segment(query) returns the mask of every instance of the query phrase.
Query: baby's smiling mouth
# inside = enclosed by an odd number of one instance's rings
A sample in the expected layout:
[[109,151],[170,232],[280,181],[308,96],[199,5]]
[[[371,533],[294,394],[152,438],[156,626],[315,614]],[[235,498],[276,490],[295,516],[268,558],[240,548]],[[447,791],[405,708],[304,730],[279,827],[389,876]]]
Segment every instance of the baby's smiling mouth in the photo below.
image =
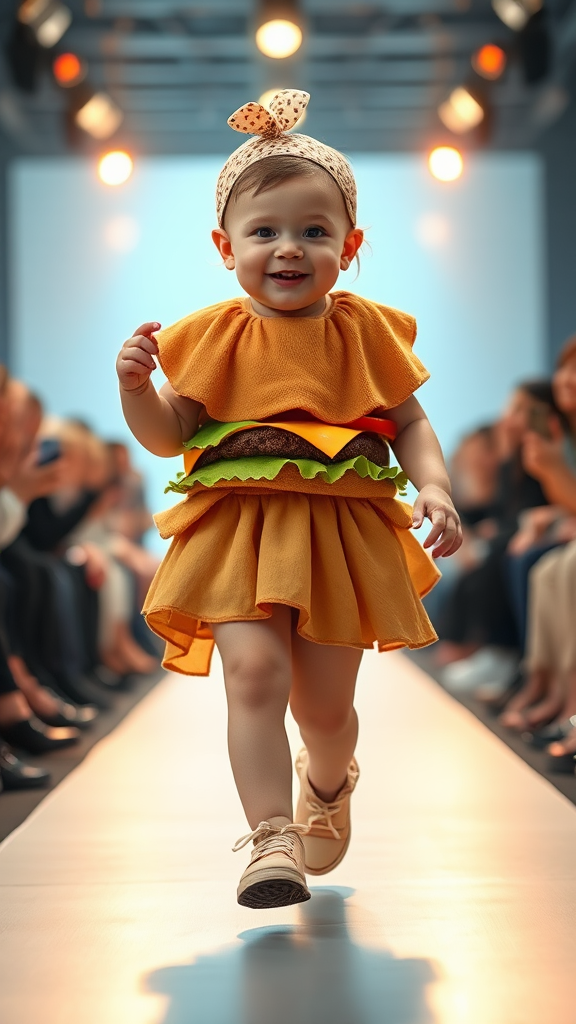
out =
[[272,279],[280,281],[295,281],[300,280],[308,276],[308,275],[299,271],[285,270],[287,271],[274,272],[269,275]]

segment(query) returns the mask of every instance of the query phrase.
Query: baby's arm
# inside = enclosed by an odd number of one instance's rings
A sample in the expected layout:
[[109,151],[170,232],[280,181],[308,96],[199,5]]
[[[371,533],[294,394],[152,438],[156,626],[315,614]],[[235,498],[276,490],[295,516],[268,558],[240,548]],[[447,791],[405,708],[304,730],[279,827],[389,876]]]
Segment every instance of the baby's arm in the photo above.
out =
[[459,518],[452,502],[450,482],[439,442],[423,409],[415,397],[412,396],[399,406],[386,412],[386,416],[394,420],[398,428],[397,438],[391,446],[401,466],[419,492],[413,511],[413,526],[419,529],[425,517],[431,520],[433,526],[423,546],[427,548],[433,547],[432,553],[435,558],[453,554],[462,544],[462,532]]
[[172,457],[183,452],[183,442],[191,438],[197,430],[199,413],[202,407],[200,403],[178,395],[168,383],[157,393],[149,377],[156,367],[155,358],[159,348],[152,332],[161,328],[159,323],[149,322],[140,326],[131,338],[124,343],[117,359],[116,366],[119,379],[122,407],[127,424],[138,441],[153,454],[164,457]]

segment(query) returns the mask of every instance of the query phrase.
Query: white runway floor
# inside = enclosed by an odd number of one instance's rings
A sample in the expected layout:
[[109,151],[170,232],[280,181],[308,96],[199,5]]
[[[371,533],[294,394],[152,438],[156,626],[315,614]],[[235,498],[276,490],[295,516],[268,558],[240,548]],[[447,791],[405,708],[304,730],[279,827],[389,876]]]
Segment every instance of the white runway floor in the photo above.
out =
[[225,709],[219,662],[207,681],[168,676],[0,848],[0,1024],[576,1024],[576,809],[400,654],[364,658],[357,702],[361,720],[360,764],[362,775],[354,800],[354,840],[344,864],[314,887],[312,901],[300,908],[260,912],[237,907],[234,891],[247,855],[229,852],[237,837],[247,831],[225,756]]

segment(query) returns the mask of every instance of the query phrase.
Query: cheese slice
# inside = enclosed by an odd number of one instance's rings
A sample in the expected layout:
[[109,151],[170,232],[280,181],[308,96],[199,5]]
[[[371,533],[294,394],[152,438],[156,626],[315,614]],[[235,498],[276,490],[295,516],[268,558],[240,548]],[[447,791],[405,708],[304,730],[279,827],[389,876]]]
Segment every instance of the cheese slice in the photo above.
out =
[[[256,422],[248,426],[244,425],[232,430],[225,436],[230,437],[237,432],[263,426],[267,426],[288,431],[301,437],[316,447],[330,458],[334,458],[343,447],[356,436],[370,428],[365,426],[361,429],[326,424],[316,421],[297,421],[283,422],[276,421],[272,422]],[[184,465],[186,476],[190,474],[205,448],[194,448],[184,452]],[[389,421],[374,421],[387,424]]]

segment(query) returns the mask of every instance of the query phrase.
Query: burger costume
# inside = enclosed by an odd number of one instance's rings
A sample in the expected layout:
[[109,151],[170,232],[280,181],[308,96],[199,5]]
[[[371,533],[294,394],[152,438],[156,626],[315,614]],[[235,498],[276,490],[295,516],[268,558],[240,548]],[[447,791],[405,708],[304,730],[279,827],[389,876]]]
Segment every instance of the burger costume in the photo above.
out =
[[[387,650],[401,647],[422,648],[437,638],[420,600],[435,584],[440,573],[411,532],[411,508],[396,497],[405,488],[406,476],[388,462],[396,427],[384,412],[403,403],[430,376],[412,350],[417,328],[412,316],[342,290],[330,294],[324,315],[316,317],[259,317],[248,298],[232,299],[195,312],[157,334],[160,365],[175,392],[203,404],[206,413],[195,436],[185,443],[184,471],[169,488],[186,496],[171,509],[154,517],[161,535],[173,541],[152,583],[143,609],[149,626],[166,641],[164,667],[185,674],[208,675],[214,642],[209,623],[268,618],[275,603],[296,608],[298,633],[315,643]],[[284,133],[297,122],[307,104],[308,94],[284,90],[271,102],[271,112],[254,103],[240,109],[228,122],[238,130],[257,134],[231,155],[219,177],[216,206],[220,225],[232,187],[249,164],[269,156],[290,155],[311,160],[329,172],[340,187],[352,224],[356,224],[356,187],[350,166],[340,153],[306,136]]]

